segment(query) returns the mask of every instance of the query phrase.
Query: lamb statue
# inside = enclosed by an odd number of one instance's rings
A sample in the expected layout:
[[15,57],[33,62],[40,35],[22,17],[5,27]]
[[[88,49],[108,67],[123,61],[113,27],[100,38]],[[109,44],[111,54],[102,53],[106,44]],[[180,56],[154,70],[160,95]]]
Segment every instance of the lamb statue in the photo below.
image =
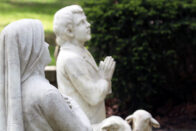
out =
[[117,116],[113,116],[109,117],[105,119],[100,123],[95,125],[93,125],[93,131],[131,131],[131,127],[128,123],[128,122],[122,119],[121,117]]
[[129,123],[132,123],[132,130],[135,131],[152,131],[152,127],[157,128],[161,127],[160,126],[159,122],[153,118],[151,114],[148,112],[144,110],[140,109],[141,110],[136,110],[133,114],[128,116],[125,120]]
[[[157,128],[161,127],[160,126],[159,122],[153,118],[151,114],[148,112],[144,110],[140,109],[141,110],[137,110],[131,115],[129,115],[124,121],[121,117],[117,116],[112,116],[107,118],[100,123],[95,125],[93,125],[93,131],[152,131],[152,127]],[[128,124],[132,123],[132,127]]]

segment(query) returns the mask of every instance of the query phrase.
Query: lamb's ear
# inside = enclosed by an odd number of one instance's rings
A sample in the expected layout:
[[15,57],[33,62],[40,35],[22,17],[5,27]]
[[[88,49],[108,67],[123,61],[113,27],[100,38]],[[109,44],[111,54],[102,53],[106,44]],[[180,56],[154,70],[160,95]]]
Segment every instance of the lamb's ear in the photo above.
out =
[[133,115],[129,115],[128,118],[127,116],[125,120],[130,124],[133,120]]
[[160,125],[158,121],[153,118],[151,118],[150,121],[151,126],[153,126],[155,128],[160,128]]

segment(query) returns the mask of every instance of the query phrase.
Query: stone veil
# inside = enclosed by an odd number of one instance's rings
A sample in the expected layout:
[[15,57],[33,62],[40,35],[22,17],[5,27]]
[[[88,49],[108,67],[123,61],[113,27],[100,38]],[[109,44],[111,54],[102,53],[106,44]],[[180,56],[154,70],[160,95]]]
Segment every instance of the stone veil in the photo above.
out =
[[0,131],[59,131],[72,131],[76,130],[87,131],[92,130],[90,123],[88,119],[77,104],[68,97],[63,97],[56,88],[51,85],[45,78],[44,73],[44,68],[50,61],[50,55],[48,49],[48,44],[44,40],[44,33],[42,24],[39,20],[23,19],[12,23],[5,27],[0,36],[0,95]]

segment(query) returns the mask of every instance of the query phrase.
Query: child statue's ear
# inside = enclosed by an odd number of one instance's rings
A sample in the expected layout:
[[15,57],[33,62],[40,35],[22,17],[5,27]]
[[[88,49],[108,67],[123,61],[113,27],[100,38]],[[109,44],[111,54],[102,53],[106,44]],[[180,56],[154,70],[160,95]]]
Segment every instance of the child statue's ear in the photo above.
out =
[[69,37],[73,37],[74,36],[73,32],[73,28],[72,25],[67,25],[67,26],[64,31],[65,31],[65,34]]

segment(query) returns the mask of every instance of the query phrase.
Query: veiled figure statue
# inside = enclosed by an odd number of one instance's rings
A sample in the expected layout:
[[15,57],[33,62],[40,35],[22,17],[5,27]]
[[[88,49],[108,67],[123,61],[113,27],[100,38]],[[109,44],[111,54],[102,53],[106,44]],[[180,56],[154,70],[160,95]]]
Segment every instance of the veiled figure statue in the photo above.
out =
[[67,97],[63,97],[56,88],[49,84],[48,80],[45,79],[44,72],[44,68],[50,61],[50,57],[48,49],[48,44],[44,40],[44,33],[42,25],[39,20],[26,19],[17,21],[10,24],[1,32],[0,39],[0,84],[0,131],[87,131],[92,130],[89,120],[77,104],[71,99]]

